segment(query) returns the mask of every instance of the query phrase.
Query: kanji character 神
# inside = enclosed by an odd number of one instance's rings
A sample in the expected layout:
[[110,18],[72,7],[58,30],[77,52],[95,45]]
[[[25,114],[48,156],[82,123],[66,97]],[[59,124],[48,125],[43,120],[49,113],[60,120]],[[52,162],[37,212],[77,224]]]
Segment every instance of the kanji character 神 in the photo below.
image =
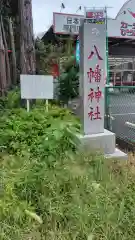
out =
[[91,103],[94,98],[97,100],[98,103],[101,97],[102,97],[102,93],[99,89],[99,87],[97,87],[97,91],[94,92],[94,90],[92,87],[89,91],[88,96],[88,102],[90,99]]
[[94,98],[94,89],[91,88],[88,95],[88,100],[91,100],[91,103]]
[[95,112],[93,111],[93,107],[90,107],[90,110],[92,111],[88,112],[88,116],[92,122],[93,119],[94,120],[101,120],[100,111],[99,110],[99,106],[97,106]]
[[88,71],[87,74],[90,84],[91,82],[94,78],[95,82],[100,82],[101,80],[101,68],[100,70],[99,66],[98,64],[93,72],[92,68],[89,69],[89,73]]
[[99,101],[102,96],[102,91],[99,90],[99,87],[97,87],[97,91],[95,91],[95,100],[96,98],[98,103]]
[[96,46],[94,44],[94,51],[91,51],[90,56],[89,54],[88,59],[91,59],[96,53],[96,55],[98,59],[99,60],[103,60],[103,59],[100,55],[98,50]]

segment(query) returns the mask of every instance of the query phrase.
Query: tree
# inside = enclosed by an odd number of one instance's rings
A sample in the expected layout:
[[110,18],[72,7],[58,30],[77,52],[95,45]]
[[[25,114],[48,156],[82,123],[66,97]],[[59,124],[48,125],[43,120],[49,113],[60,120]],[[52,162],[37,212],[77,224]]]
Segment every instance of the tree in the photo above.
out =
[[21,74],[35,74],[36,70],[35,61],[35,51],[33,31],[32,8],[32,0],[0,0],[0,60],[1,64],[0,69],[0,95],[5,95],[9,89],[17,85],[17,77]]
[[48,74],[49,72],[49,68],[48,63],[50,63],[50,60],[48,54],[49,56],[49,52],[47,51],[47,47],[49,46],[45,46],[43,41],[38,38],[35,41],[35,45],[36,61],[36,73],[39,74]]
[[19,15],[20,23],[20,69],[22,74],[35,74],[36,70],[35,59],[34,37],[33,30],[32,10],[32,0],[18,0]]
[[71,57],[69,61],[65,64],[64,69],[65,67],[64,73],[61,75],[59,85],[59,97],[61,101],[65,104],[68,104],[68,101],[77,97],[78,97],[79,91],[79,78],[78,71],[79,73],[79,68],[78,64],[75,63],[75,58],[73,57]]
[[0,89],[1,93],[0,94],[3,96],[5,92],[7,82],[6,81],[6,71],[5,56],[5,50],[3,40],[2,34],[1,23],[0,26],[0,64],[1,62],[0,71]]

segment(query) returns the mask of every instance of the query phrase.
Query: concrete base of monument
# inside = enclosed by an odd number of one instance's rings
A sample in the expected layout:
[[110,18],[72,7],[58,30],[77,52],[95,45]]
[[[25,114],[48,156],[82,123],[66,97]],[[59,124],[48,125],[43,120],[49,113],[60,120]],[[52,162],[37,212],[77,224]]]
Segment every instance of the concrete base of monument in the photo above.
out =
[[107,158],[123,158],[125,159],[127,155],[121,151],[119,150],[115,147],[116,143],[115,134],[105,129],[104,128],[104,133],[95,134],[87,135],[80,135],[78,136],[81,142],[82,148],[84,145],[84,147],[92,150],[95,149],[95,150],[97,149],[103,151],[103,152]]
[[105,157],[108,158],[112,158],[115,159],[113,158],[118,159],[127,160],[128,159],[128,155],[120,150],[121,149],[115,148],[115,152],[112,154],[105,154]]

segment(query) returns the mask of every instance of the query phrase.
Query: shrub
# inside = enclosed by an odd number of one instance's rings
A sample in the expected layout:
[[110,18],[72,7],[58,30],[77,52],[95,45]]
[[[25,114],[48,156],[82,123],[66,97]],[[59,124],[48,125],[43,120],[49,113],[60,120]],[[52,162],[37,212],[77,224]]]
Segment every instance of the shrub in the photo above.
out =
[[24,151],[30,152],[32,156],[43,158],[47,157],[51,155],[55,157],[59,153],[60,149],[64,153],[70,149],[74,151],[76,147],[75,140],[76,140],[75,133],[80,130],[80,125],[76,118],[72,116],[70,112],[67,110],[56,107],[52,107],[48,113],[46,112],[45,108],[41,107],[33,109],[29,114],[23,109],[14,109],[10,111],[8,110],[0,119],[0,127],[1,125],[0,134],[0,147],[13,154],[23,155]]
[[20,92],[18,88],[17,88],[13,90],[8,92],[7,96],[3,97],[0,98],[0,110],[10,109],[15,108],[17,108],[21,106],[21,97]]

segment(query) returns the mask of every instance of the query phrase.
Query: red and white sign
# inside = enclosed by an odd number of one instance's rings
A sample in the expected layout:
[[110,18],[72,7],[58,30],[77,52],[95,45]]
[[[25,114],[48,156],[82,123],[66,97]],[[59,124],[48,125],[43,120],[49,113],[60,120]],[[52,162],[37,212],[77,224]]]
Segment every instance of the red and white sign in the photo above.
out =
[[135,19],[134,22],[130,23],[119,20],[110,20],[109,18],[108,23],[108,35],[109,37],[124,38],[131,39],[135,39]]
[[[115,21],[115,26],[118,25],[118,28],[117,26],[116,31],[114,29],[113,34],[113,35],[117,37],[119,36],[125,38],[130,38],[135,39],[135,2],[134,0],[130,0],[125,3],[118,13],[115,20],[111,20],[114,21]],[[111,24],[108,26],[108,30],[109,32],[111,31],[110,29],[112,25]],[[119,33],[118,31],[119,29]]]
[[106,13],[105,9],[87,9],[86,7],[85,12],[85,17],[91,19],[97,19],[95,20],[101,19],[105,19],[106,17]]
[[95,11],[96,12],[91,11],[87,11],[86,14],[86,18],[96,19],[103,18],[104,18],[104,14],[103,11],[97,11],[99,12]]

